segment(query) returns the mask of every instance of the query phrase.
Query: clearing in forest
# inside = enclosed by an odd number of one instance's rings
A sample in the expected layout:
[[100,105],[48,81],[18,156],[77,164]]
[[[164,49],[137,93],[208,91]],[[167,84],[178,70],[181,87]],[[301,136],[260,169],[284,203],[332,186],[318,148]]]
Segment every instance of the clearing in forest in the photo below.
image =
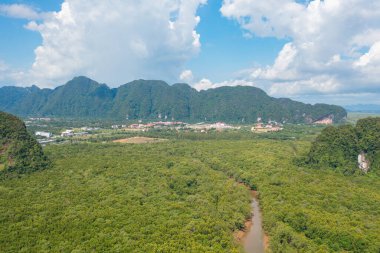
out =
[[120,139],[112,141],[115,143],[127,143],[136,144],[153,143],[167,141],[167,139],[152,138],[146,137],[132,137],[130,138]]

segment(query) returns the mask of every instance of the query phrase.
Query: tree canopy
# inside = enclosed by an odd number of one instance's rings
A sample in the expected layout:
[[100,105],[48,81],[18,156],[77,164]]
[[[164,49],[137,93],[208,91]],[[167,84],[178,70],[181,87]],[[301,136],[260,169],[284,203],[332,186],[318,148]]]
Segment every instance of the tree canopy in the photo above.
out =
[[379,169],[380,163],[380,117],[375,118],[368,118],[362,119],[357,122],[356,127],[349,125],[344,125],[336,127],[332,126],[325,128],[313,143],[306,159],[306,163],[315,166],[325,166],[341,170],[347,173],[352,173],[357,170],[357,165],[358,155],[362,152],[366,154],[370,162],[370,167],[375,171]]
[[45,156],[41,147],[38,143],[28,132],[23,122],[15,116],[2,112],[0,112],[0,158],[1,172],[3,175],[10,172],[25,173],[34,171],[46,168],[49,164],[49,159]]

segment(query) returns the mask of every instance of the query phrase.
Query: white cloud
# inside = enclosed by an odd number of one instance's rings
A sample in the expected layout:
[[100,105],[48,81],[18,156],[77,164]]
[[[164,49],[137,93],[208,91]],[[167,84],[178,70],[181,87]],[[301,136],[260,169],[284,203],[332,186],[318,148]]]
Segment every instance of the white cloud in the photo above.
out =
[[199,91],[202,90],[206,90],[214,87],[213,86],[214,84],[208,79],[204,78],[200,80],[200,81],[193,84],[192,83],[193,88],[194,88]]
[[14,84],[15,80],[16,82],[20,81],[20,77],[24,76],[23,75],[23,72],[19,70],[12,68],[12,66],[9,66],[7,63],[0,59],[0,86],[5,85],[10,85]]
[[364,46],[369,47],[378,41],[380,41],[380,28],[378,29],[374,28],[372,29],[368,29],[363,31],[355,36],[354,37],[352,41],[354,45],[358,45],[358,47]]
[[[9,82],[14,79],[12,78],[15,73],[13,71],[10,66],[5,63],[5,62],[0,59],[0,81],[3,83]],[[11,84],[10,82],[9,84]]]
[[23,83],[35,83],[41,86],[48,87],[59,85],[76,75],[86,75],[101,82],[105,82],[111,85],[118,85],[134,79],[154,79],[177,80],[184,63],[200,51],[200,36],[195,29],[200,20],[196,15],[197,8],[202,4],[206,3],[206,0],[159,0],[155,1],[145,0],[140,1],[130,0],[111,0],[107,1],[99,0],[90,1],[80,0],[65,0],[60,11],[51,13],[44,16],[42,22],[30,21],[26,27],[41,34],[43,41],[41,45],[35,49],[35,60],[31,69],[24,74]]
[[298,52],[297,48],[291,43],[287,43],[280,52],[273,66],[269,66],[266,68],[258,68],[250,73],[250,77],[254,79],[268,79],[272,80],[279,79],[284,79],[288,80],[296,78],[298,74],[296,70],[293,65],[297,56]]
[[191,83],[192,82],[194,77],[192,71],[190,70],[185,70],[180,74],[179,78],[182,82],[183,81]]
[[378,41],[371,46],[370,50],[359,58],[354,64],[355,66],[359,67],[363,67],[371,65],[375,65],[380,66],[380,41]]
[[278,96],[295,96],[303,94],[331,94],[366,93],[371,92],[380,93],[380,32],[380,1],[354,0],[316,0],[305,3],[300,3],[293,0],[224,0],[221,12],[225,17],[236,20],[239,22],[244,31],[252,36],[283,38],[290,40],[279,53],[273,65],[258,67],[245,71],[244,79],[251,80],[257,83],[264,82],[269,84],[268,90],[270,94]]
[[221,87],[226,86],[256,86],[253,82],[244,80],[233,80],[220,82],[214,83],[208,79],[204,78],[199,81],[193,84],[192,83],[193,88],[197,89],[198,91],[203,90],[212,89]]
[[269,94],[280,94],[288,96],[291,96],[295,94],[312,93],[325,93],[329,94],[333,93],[338,92],[342,85],[334,78],[327,75],[325,76],[321,75],[305,80],[299,80],[287,82],[274,82],[269,89]]
[[0,4],[0,15],[9,17],[13,18],[30,19],[30,20],[35,19],[40,19],[43,14],[37,11],[37,10],[30,6],[22,4]]
[[3,72],[7,71],[8,70],[8,66],[2,61],[0,59],[0,73]]
[[0,82],[4,83],[4,82],[8,81],[9,75],[8,77],[9,73],[9,69],[8,65],[4,64],[6,63],[4,62],[0,59]]

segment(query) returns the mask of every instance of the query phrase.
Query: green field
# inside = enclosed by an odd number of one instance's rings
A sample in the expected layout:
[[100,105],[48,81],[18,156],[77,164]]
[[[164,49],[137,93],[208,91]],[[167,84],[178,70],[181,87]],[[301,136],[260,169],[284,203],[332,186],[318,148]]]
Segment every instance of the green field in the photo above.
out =
[[264,218],[264,229],[270,237],[270,252],[379,252],[380,246],[380,192],[380,181],[376,174],[345,176],[340,173],[325,169],[314,170],[295,166],[293,160],[309,149],[310,141],[254,139],[250,140],[223,140],[216,138],[208,140],[174,140],[162,143],[137,145],[125,144],[97,143],[49,146],[44,150],[54,163],[51,169],[0,182],[0,251],[5,252],[240,252],[241,246],[234,241],[233,232],[242,228],[245,220],[250,215],[250,196],[248,190],[236,182],[242,182],[258,190]]

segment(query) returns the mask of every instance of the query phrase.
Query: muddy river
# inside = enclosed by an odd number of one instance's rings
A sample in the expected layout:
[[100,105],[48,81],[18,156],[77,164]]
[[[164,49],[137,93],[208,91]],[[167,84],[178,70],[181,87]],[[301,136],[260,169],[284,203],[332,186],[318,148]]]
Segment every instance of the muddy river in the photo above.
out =
[[262,228],[262,218],[258,200],[255,193],[252,194],[253,197],[252,202],[252,225],[248,231],[244,239],[244,248],[247,253],[264,253],[265,251],[264,240],[264,232]]

